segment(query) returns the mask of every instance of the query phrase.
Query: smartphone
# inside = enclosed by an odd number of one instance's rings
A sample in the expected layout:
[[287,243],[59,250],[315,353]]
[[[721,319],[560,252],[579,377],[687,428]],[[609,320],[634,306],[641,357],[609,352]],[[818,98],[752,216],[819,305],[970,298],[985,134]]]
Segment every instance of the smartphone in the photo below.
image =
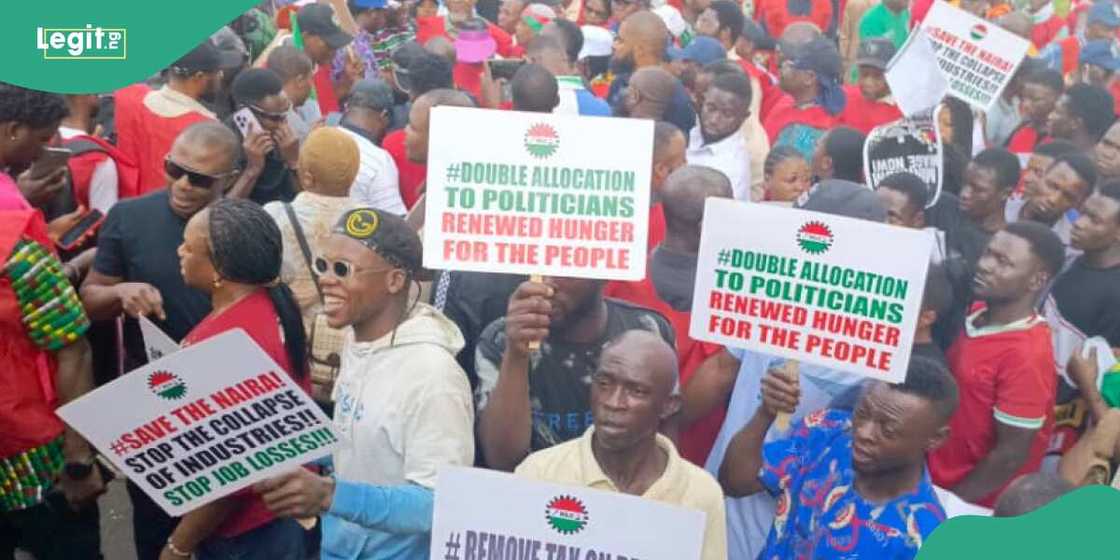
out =
[[234,113],[232,117],[234,123],[241,133],[243,137],[247,137],[255,131],[264,130],[250,108],[246,107]]
[[60,238],[57,244],[63,250],[71,250],[76,247],[85,234],[99,226],[105,217],[103,213],[96,209],[92,209],[81,218],[78,223],[64,233]]
[[66,165],[72,155],[72,151],[66,148],[52,147],[46,147],[40,157],[33,162],[30,169],[32,178],[43,178],[53,173],[58,169]]
[[504,79],[508,81],[512,79],[514,75],[520,67],[526,63],[526,59],[502,59],[500,60],[490,60],[486,63],[489,65],[491,75],[494,80]]

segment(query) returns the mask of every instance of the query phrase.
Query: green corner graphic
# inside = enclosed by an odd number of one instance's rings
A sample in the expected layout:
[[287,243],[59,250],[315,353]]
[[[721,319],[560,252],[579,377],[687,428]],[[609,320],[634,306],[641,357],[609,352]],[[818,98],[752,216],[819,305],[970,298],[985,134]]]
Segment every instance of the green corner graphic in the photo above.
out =
[[1120,512],[1120,491],[1106,486],[1091,486],[1081,488],[1031,513],[1016,518],[957,517],[948,521],[936,529],[921,548],[916,560],[966,560],[971,559],[1060,560],[1111,558],[1117,547],[1115,539],[1116,521]]

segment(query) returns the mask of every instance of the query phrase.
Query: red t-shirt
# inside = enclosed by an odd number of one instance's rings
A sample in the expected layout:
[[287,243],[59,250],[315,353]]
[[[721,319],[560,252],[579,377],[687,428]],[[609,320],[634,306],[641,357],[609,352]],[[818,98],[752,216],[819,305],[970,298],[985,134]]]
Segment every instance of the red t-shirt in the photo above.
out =
[[781,145],[791,145],[807,157],[811,156],[821,136],[838,124],[838,117],[830,114],[821,106],[815,104],[805,107],[795,107],[792,98],[787,96],[776,105],[763,124],[771,144],[772,148]]
[[340,111],[340,105],[335,90],[333,81],[331,75],[331,64],[321,64],[317,69],[313,75],[313,82],[315,89],[316,98],[320,108],[321,115],[325,116],[331,113]]
[[869,100],[864,97],[857,85],[848,85],[844,87],[847,98],[847,102],[839,117],[840,124],[854,128],[866,134],[876,127],[902,118],[902,113],[896,104]]
[[789,12],[787,0],[761,0],[757,5],[755,19],[762,22],[771,37],[780,37],[787,26],[793,23],[804,21],[812,22],[823,32],[828,32],[831,26],[833,12],[832,1],[812,1],[810,11],[807,15],[794,15]]
[[[234,329],[242,329],[290,376],[293,368],[284,345],[278,316],[266,290],[259,289],[219,314],[212,314],[203,319],[183,340],[182,347],[202,342],[212,337]],[[260,497],[248,488],[232,494],[230,498],[239,500],[240,505],[219,527],[215,534],[222,537],[232,537],[240,535],[271,522],[275,517],[264,505]],[[310,393],[310,375],[305,375],[297,382],[306,392]]]
[[[647,269],[646,279],[634,282],[610,281],[605,285],[604,296],[623,300],[655,310],[667,318],[674,329],[680,379],[681,385],[684,386],[699,366],[711,356],[722,350],[722,346],[692,339],[689,335],[690,312],[683,312],[675,310],[659,298]],[[705,463],[724,420],[727,409],[720,407],[681,432],[678,448],[681,456],[697,465],[702,467]]]
[[779,88],[775,79],[771,73],[759,67],[751,61],[740,59],[739,64],[749,76],[758,80],[760,88],[760,97],[759,118],[761,122],[765,122],[770,113],[777,104],[786,94]]
[[1048,20],[1042,23],[1035,24],[1031,31],[1030,39],[1036,48],[1040,50],[1050,44],[1067,25],[1066,19],[1054,15]]
[[426,165],[413,162],[407,158],[405,146],[405,129],[399,129],[387,134],[382,141],[382,148],[389,153],[397,167],[399,178],[399,191],[405,205],[409,210],[416,204],[422,194],[421,189],[426,179]]
[[[928,464],[934,483],[950,490],[963,480],[996,446],[996,422],[1037,430],[1025,465],[1007,483],[1021,475],[1038,471],[1050,440],[1057,385],[1057,376],[1049,326],[1041,316],[1034,316],[1013,324],[995,327],[973,328],[972,324],[981,311],[976,311],[967,320],[965,332],[958,337],[947,353],[947,361],[959,387],[960,404],[950,423],[951,436],[947,442],[929,455]],[[980,505],[991,508],[1007,484],[980,500]]]
[[652,251],[655,247],[661,243],[665,236],[666,228],[665,218],[663,205],[660,202],[653,205],[650,210],[649,218],[648,241],[648,251]]
[[1049,141],[1051,139],[1047,136],[1042,136],[1036,128],[1029,123],[1023,123],[1015,130],[1009,138],[1006,144],[1008,151],[1017,154],[1029,154],[1033,153],[1036,147]]

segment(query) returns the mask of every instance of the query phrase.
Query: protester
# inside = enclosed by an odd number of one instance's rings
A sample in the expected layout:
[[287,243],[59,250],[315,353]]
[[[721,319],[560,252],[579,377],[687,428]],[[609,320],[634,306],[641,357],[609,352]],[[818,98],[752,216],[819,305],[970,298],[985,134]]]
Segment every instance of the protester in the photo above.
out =
[[840,124],[854,128],[865,134],[869,134],[875,127],[895,121],[902,118],[901,111],[893,99],[890,88],[884,76],[888,64],[895,54],[895,47],[889,40],[880,38],[861,40],[855,62],[858,75],[857,84],[844,87],[847,102],[839,120]]
[[1075,489],[1075,485],[1054,474],[1040,473],[1034,473],[1017,478],[1006,490],[995,506],[993,516],[998,517],[1014,517],[1027,514],[1042,507]]
[[312,132],[302,145],[298,172],[303,189],[291,203],[276,201],[265,205],[264,209],[279,227],[283,240],[283,260],[279,275],[280,280],[290,288],[300,309],[308,342],[312,395],[318,403],[330,403],[334,380],[337,376],[345,333],[330,328],[326,323],[322,290],[314,270],[314,256],[320,254],[333,226],[344,212],[354,205],[348,194],[360,169],[360,151],[354,138],[337,129],[324,127]]
[[1093,158],[1101,181],[1120,179],[1120,122],[1111,125],[1093,150]]
[[[1100,40],[1113,41],[1116,37],[1117,29],[1120,29],[1120,16],[1116,12],[1111,2],[1094,2],[1082,5],[1088,7],[1086,24],[1082,31],[1078,26],[1078,32],[1059,41],[1053,42],[1040,52],[1039,57],[1050,69],[1059,72],[1063,76],[1069,76],[1077,70],[1080,51],[1088,42]],[[1078,14],[1075,10],[1071,17],[1076,18]]]
[[[853,411],[823,410],[807,415],[782,436],[766,438],[777,415],[797,411],[802,396],[797,378],[781,370],[770,369],[761,383],[762,404],[731,441],[719,472],[721,483],[729,496],[747,496],[764,490],[779,501],[779,508],[760,558],[785,558],[805,554],[820,558],[852,555],[862,558],[913,558],[930,534],[946,518],[925,465],[926,456],[949,438],[949,422],[958,406],[958,390],[950,374],[936,362],[912,357],[904,383],[874,382],[866,389]],[[821,496],[821,500],[804,500],[805,491]]]
[[[99,514],[95,498],[104,492],[104,481],[93,450],[83,438],[54,414],[54,410],[93,389],[89,344],[84,337],[91,324],[60,261],[54,253],[54,242],[40,213],[30,207],[9,175],[0,172],[0,293],[0,336],[5,342],[0,348],[0,391],[6,403],[0,410],[0,422],[5,426],[0,442],[0,519],[5,534],[0,543],[0,556],[14,557],[16,545],[43,560],[100,557]],[[0,83],[0,169],[21,168],[37,158],[67,112],[61,96]],[[49,286],[56,297],[48,301],[37,300],[29,287]],[[56,323],[36,322],[35,318],[54,313],[63,318]],[[54,177],[36,187],[51,187]]]
[[726,59],[727,55],[725,50],[716,39],[705,36],[695,37],[684,49],[673,47],[668,50],[668,57],[671,62],[670,69],[688,90],[695,90],[697,76],[701,68],[718,61]]
[[1052,430],[1057,375],[1048,325],[1034,310],[1041,293],[1061,269],[1065,252],[1059,239],[1049,228],[1032,222],[1013,223],[994,235],[977,266],[972,295],[982,303],[966,320],[965,330],[948,351],[950,369],[961,388],[962,402],[950,424],[951,433],[945,444],[930,455],[930,471],[935,482],[969,502],[991,507],[1014,477],[1038,470]]
[[533,2],[523,8],[520,18],[515,27],[515,37],[516,43],[522,51],[533,39],[539,35],[543,27],[557,18],[556,12],[546,4]]
[[[135,164],[114,146],[94,135],[95,120],[100,106],[98,95],[66,95],[65,99],[69,113],[63,120],[57,131],[63,146],[71,150],[72,154],[67,165],[70,172],[72,202],[79,207],[94,209],[107,213],[120,197],[136,196],[138,178]],[[118,167],[123,167],[124,179]]]
[[1085,151],[1091,150],[1101,139],[1104,134],[1116,119],[1114,108],[1114,101],[1108,91],[1100,87],[1083,84],[1074,84],[1059,99],[1049,117],[1048,130],[1051,137],[1068,141],[1080,150]]
[[1102,88],[1108,91],[1113,98],[1114,104],[1114,113],[1120,113],[1120,84],[1115,75],[1120,69],[1120,55],[1114,49],[1114,41],[1108,40],[1101,40],[1088,42],[1081,51],[1079,57],[1079,77],[1081,82]]
[[843,63],[844,76],[854,66],[859,46],[862,42],[859,31],[863,16],[877,3],[872,0],[848,0],[844,5],[837,32],[839,50]]
[[[1020,183],[1008,205],[1008,221],[1013,221],[1017,218],[1019,207],[1022,203],[1022,199],[1029,193],[1033,198],[1042,188],[1040,184],[1046,172],[1053,164],[1057,158],[1078,152],[1075,146],[1066,141],[1056,140],[1039,145],[1031,154],[1022,170]],[[1095,162],[1102,175],[1108,166],[1102,165],[1099,156]],[[1104,153],[1101,148],[1107,144],[1103,138],[1097,149]],[[1120,142],[1120,128],[1118,128],[1116,137]]]
[[670,117],[670,109],[675,89],[681,86],[679,81],[668,71],[659,67],[647,67],[636,71],[630,78],[627,86],[614,106],[614,115],[621,117],[640,118],[671,122]]
[[232,88],[234,103],[239,110],[225,122],[237,136],[244,149],[244,158],[238,166],[243,171],[227,194],[232,198],[247,198],[259,204],[264,204],[275,200],[290,201],[298,189],[294,172],[298,162],[299,138],[287,121],[287,115],[294,105],[283,93],[283,82],[275,72],[261,67],[242,71],[234,81]]
[[896,49],[901,49],[909,34],[910,26],[910,17],[909,0],[884,0],[878,4],[870,8],[861,19],[859,25],[859,38],[861,43],[874,38],[884,38],[890,40]]
[[528,60],[543,67],[554,76],[558,86],[559,102],[553,112],[560,114],[591,116],[611,116],[611,110],[609,105],[586,89],[583,79],[568,57],[568,54],[559,40],[553,36],[543,35],[533,40],[528,46],[526,52]]
[[742,31],[734,46],[733,52],[743,70],[751,78],[752,86],[752,118],[757,119],[760,123],[764,121],[773,107],[781,98],[782,92],[778,87],[777,80],[774,75],[756,60],[763,52],[774,49],[774,42],[756,22],[748,18],[744,22]]
[[1019,160],[1012,154],[1003,148],[990,148],[977,155],[967,167],[959,199],[960,209],[965,219],[956,246],[973,266],[979,259],[994,234],[1006,226],[1006,207],[1009,196],[1019,181]]
[[785,0],[760,0],[756,6],[754,18],[765,26],[767,32],[773,37],[780,37],[790,25],[797,23],[808,23],[814,25],[819,31],[824,32],[830,29],[835,7],[831,2],[814,2],[792,3]]
[[1061,76],[1057,71],[1046,69],[1027,74],[1023,78],[1022,95],[1020,106],[1023,122],[1009,138],[1006,146],[1012,153],[1027,154],[1032,152],[1034,148],[1048,140],[1047,127],[1051,115],[1063,90],[1063,84]]
[[340,101],[348,95],[352,85],[363,77],[365,68],[361,60],[353,54],[354,50],[347,50],[347,61],[338,77],[332,76],[332,64],[338,51],[349,45],[353,40],[353,36],[342,30],[331,6],[313,3],[302,7],[295,17],[299,25],[300,36],[296,41],[297,46],[302,45],[302,49],[318,67],[313,77],[315,94],[322,116],[339,111]]
[[835,47],[829,40],[819,37],[796,49],[781,66],[780,88],[790,96],[791,100],[775,107],[763,124],[767,132],[772,147],[791,144],[809,158],[820,138],[837,123],[846,101],[840,82],[840,59]]
[[687,157],[689,164],[711,167],[724,174],[732,184],[733,198],[744,201],[751,201],[750,159],[745,140],[740,131],[749,113],[751,89],[748,80],[741,74],[725,74],[713,78],[700,109],[700,124],[691,132]]
[[1073,248],[1083,252],[1056,281],[1052,292],[1062,316],[1088,337],[1103,336],[1112,347],[1120,347],[1120,318],[1114,312],[1120,302],[1120,183],[1113,182],[1102,185],[1080,205],[1080,215],[1073,224],[1070,239]]
[[346,102],[344,112],[338,126],[357,143],[360,154],[360,167],[349,193],[350,198],[354,205],[375,208],[403,216],[407,211],[401,197],[398,170],[390,154],[379,146],[388,125],[393,102],[392,90],[386,83],[378,79],[367,78],[355,84],[352,93]]
[[766,159],[764,167],[764,177],[765,201],[780,203],[791,204],[808,191],[811,185],[812,173],[808,162],[802,154],[791,146],[780,146],[770,151]]
[[[666,45],[668,41],[668,31],[664,23],[659,17],[648,11],[639,11],[624,19],[614,44],[611,64],[615,77],[611,84],[607,100],[616,109],[622,105],[625,90],[629,88],[631,79],[639,71],[651,68],[663,68],[666,64]],[[667,98],[658,100],[665,105],[664,117],[656,120],[666,120],[678,126],[686,134],[691,131],[696,122],[695,112],[689,101],[687,92],[679,82],[675,82]]]
[[379,72],[388,68],[390,64],[389,57],[393,51],[406,42],[413,40],[414,36],[413,26],[407,19],[401,5],[390,5],[389,0],[349,0],[349,9],[358,28],[350,49],[336,51],[332,64],[332,78],[337,81],[344,79],[351,57],[350,52],[355,53],[364,67],[364,77],[369,78],[377,76]]
[[898,172],[883,178],[877,186],[876,193],[887,214],[886,223],[911,229],[924,229],[926,225],[924,210],[928,202],[929,196],[926,184],[918,177],[912,173],[906,172]]
[[512,108],[518,111],[547,113],[554,112],[560,102],[559,93],[559,87],[554,75],[540,65],[530,63],[521,66],[514,75],[511,85],[512,99]]
[[651,250],[662,242],[666,232],[665,213],[661,198],[665,181],[677,170],[686,165],[687,140],[684,134],[672,124],[659,120],[655,125],[654,138],[653,164],[651,172],[651,203],[647,246]]
[[496,24],[509,35],[513,35],[520,21],[521,15],[527,3],[527,0],[503,0],[500,5]]
[[[545,277],[543,282],[523,282],[513,294],[506,317],[493,322],[481,334],[478,343],[476,371],[480,381],[475,396],[479,419],[478,436],[486,464],[495,469],[511,470],[530,453],[579,437],[592,423],[588,387],[606,342],[627,330],[642,329],[657,334],[671,345],[674,337],[667,320],[655,312],[603,296],[603,282],[597,280]],[[540,340],[540,353],[530,358],[529,343]]]
[[[209,295],[213,309],[183,340],[184,348],[233,329],[241,329],[305,390],[310,388],[306,367],[306,344],[299,308],[286,284],[274,284],[280,273],[282,257],[282,238],[276,225],[258,205],[244,200],[226,199],[198,212],[188,221],[178,253],[183,280],[186,285]],[[181,518],[168,539],[161,559],[194,554],[199,560],[224,559],[233,556],[267,554],[269,558],[299,560],[305,558],[303,529],[292,519],[276,520],[258,497],[249,491],[225,497],[192,510]]]
[[[708,8],[701,13],[697,23],[697,34],[706,35],[714,38],[719,41],[725,51],[730,51],[734,48],[743,29],[745,18],[742,10],[738,3],[731,0],[715,0],[709,4]],[[702,29],[704,22],[714,22],[714,26],[709,23],[708,27],[714,27],[708,32]]]
[[279,516],[303,517],[323,514],[322,555],[329,558],[428,559],[434,487],[438,470],[445,465],[470,465],[474,455],[473,416],[468,380],[453,358],[464,342],[456,327],[445,316],[411,296],[415,283],[426,280],[420,238],[402,218],[372,208],[357,208],[341,216],[315,265],[324,292],[327,317],[332,328],[351,326],[342,356],[342,367],[335,389],[334,429],[350,444],[338,448],[333,455],[334,476],[324,478],[301,468],[255,486],[267,506]]
[[121,89],[115,96],[117,147],[139,167],[140,180],[137,194],[144,194],[164,186],[163,162],[174,142],[185,129],[198,122],[217,119],[215,114],[202,103],[207,100],[212,100],[220,87],[223,69],[238,67],[241,63],[240,57],[229,52],[221,51],[207,40],[174,62],[167,70],[167,83],[160,90],[148,91],[144,85],[133,86],[144,91],[127,92]]
[[[172,146],[164,165],[167,187],[138,198],[121,201],[112,208],[100,230],[96,257],[92,268],[81,289],[82,302],[92,320],[105,320],[127,315],[124,325],[124,371],[131,371],[147,363],[147,353],[136,318],[146,316],[175,341],[181,340],[212,311],[207,295],[186,285],[180,273],[176,250],[181,245],[188,220],[217,200],[232,180],[239,149],[236,135],[221,123],[203,122],[189,127],[181,133]],[[176,523],[134,484],[128,485],[134,513],[133,524],[137,554],[141,560],[157,559]]]
[[1022,206],[1017,215],[1017,219],[1035,221],[1053,228],[1064,245],[1069,248],[1073,221],[1075,217],[1071,215],[1071,211],[1079,207],[1089,195],[1097,180],[1097,174],[1093,162],[1089,157],[1079,153],[1074,153],[1058,157],[1038,183],[1038,191],[1033,193],[1025,193]]
[[658,427],[680,409],[679,381],[673,347],[656,334],[640,330],[631,330],[622,333],[605,346],[590,380],[590,408],[594,424],[578,438],[532,454],[517,467],[516,474],[532,479],[623,493],[701,511],[707,514],[700,558],[706,560],[727,559],[722,493],[711,475],[681,458],[671,440],[658,433]]
[[289,45],[281,45],[272,50],[267,59],[267,68],[273,71],[281,79],[283,92],[292,105],[287,114],[287,122],[301,142],[306,138],[311,129],[311,125],[319,119],[318,104],[311,99],[313,70],[314,66],[311,60],[305,53]]

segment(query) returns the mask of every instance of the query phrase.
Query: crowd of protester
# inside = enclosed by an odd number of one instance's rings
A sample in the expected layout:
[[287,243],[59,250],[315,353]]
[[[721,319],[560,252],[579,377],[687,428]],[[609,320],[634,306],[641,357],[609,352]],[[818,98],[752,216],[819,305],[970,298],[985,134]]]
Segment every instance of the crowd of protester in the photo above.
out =
[[[0,546],[5,559],[18,547],[40,560],[100,558],[98,499],[111,475],[89,444],[55,415],[54,409],[149,362],[136,318],[145,316],[183,346],[242,328],[328,413],[344,443],[326,464],[301,468],[172,519],[135,485],[129,484],[135,552],[141,560],[203,559],[427,558],[437,473],[445,465],[473,465],[541,480],[625,493],[705,512],[702,558],[912,558],[937,525],[958,514],[1019,516],[1083,484],[1120,484],[1120,378],[1099,367],[1120,344],[1120,1],[1074,1],[1063,15],[1048,1],[960,0],[952,4],[1030,41],[1030,53],[988,112],[948,96],[936,109],[944,159],[940,194],[911,173],[897,173],[868,188],[863,152],[868,132],[902,117],[884,73],[934,0],[526,0],[323,0],[261,3],[147,80],[112,92],[61,96],[0,83]],[[654,120],[647,274],[636,283],[427,269],[422,266],[424,197],[432,108],[442,106]],[[795,374],[773,356],[692,339],[688,329],[706,198],[791,207],[931,232],[936,241],[905,382],[890,384],[807,363]],[[63,240],[93,210],[106,217],[75,240]],[[55,147],[71,151],[67,164],[40,171]],[[485,142],[486,130],[456,130],[455,142]],[[867,260],[897,258],[868,246]],[[785,412],[794,418],[788,431],[774,425]],[[320,517],[313,529],[295,520]]]

